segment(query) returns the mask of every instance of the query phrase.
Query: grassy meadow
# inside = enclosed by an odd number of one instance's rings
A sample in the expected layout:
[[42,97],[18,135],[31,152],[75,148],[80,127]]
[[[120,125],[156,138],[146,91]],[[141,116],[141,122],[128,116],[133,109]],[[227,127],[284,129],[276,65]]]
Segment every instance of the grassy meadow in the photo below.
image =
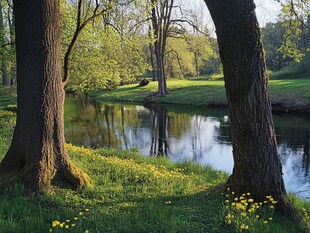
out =
[[[307,232],[305,226],[294,224],[284,219],[274,211],[277,202],[268,196],[263,203],[258,203],[253,200],[250,193],[237,197],[233,191],[233,186],[230,190],[224,189],[224,184],[228,176],[223,172],[214,170],[210,167],[203,167],[189,162],[185,163],[173,163],[164,158],[148,158],[142,157],[137,149],[122,151],[111,149],[99,149],[95,150],[67,144],[67,150],[71,160],[91,177],[94,185],[91,189],[72,190],[64,184],[58,181],[54,182],[55,192],[37,197],[24,197],[22,185],[16,185],[7,190],[2,190],[0,201],[0,232],[6,233],[27,232],[74,232],[78,233],[95,232],[126,232],[131,233],[142,232],[219,232],[223,233],[238,232],[256,232],[293,233]],[[14,127],[16,115],[10,110],[14,110],[14,94],[1,90],[1,100],[11,97],[10,101],[2,101],[0,113],[0,161],[8,149]],[[292,195],[291,199],[304,218],[309,224],[310,204]],[[9,104],[8,109],[4,103]]]
[[[222,78],[209,79],[203,78],[194,79],[167,80],[167,86],[170,92],[166,97],[151,99],[147,101],[158,103],[192,105],[201,107],[214,106],[222,106],[227,104],[224,86],[224,82]],[[290,80],[270,80],[269,85],[271,100],[274,105],[278,105],[291,110],[302,112],[310,108],[310,79],[294,79]],[[93,97],[99,100],[108,101],[131,102],[143,102],[153,93],[157,91],[157,82],[151,81],[149,85],[141,87],[136,84],[127,85],[118,87],[114,90],[91,93]]]

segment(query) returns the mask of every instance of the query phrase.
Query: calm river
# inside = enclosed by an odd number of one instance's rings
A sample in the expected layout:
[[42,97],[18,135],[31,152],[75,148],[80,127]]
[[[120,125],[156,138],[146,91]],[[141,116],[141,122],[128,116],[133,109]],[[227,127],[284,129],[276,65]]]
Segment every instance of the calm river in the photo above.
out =
[[[161,106],[145,107],[138,105],[111,103],[99,103],[86,98],[73,98],[67,97],[65,107],[65,129],[66,141],[75,144],[93,147],[116,147],[124,149],[129,149],[133,147],[138,147],[144,156],[166,156],[173,161],[191,160],[202,165],[211,165],[213,168],[231,173],[233,167],[232,148],[230,134],[230,124],[227,110],[193,108],[186,106]],[[296,193],[303,198],[310,198],[310,151],[309,147],[310,141],[310,119],[299,116],[285,115],[274,115],[274,120],[278,144],[278,150],[282,161],[284,177],[287,191]]]

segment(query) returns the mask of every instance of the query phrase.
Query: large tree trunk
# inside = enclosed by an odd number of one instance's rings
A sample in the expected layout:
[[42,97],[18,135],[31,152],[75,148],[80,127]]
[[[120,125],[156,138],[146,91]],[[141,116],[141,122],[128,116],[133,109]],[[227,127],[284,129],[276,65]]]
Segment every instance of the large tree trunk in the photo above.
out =
[[295,220],[300,220],[300,217],[294,209],[287,196],[282,177],[282,168],[278,154],[272,118],[270,101],[267,88],[268,76],[266,69],[264,51],[262,45],[260,32],[255,13],[255,3],[251,0],[205,0],[215,24],[221,59],[223,63],[225,86],[231,121],[234,164],[233,172],[228,181],[227,185],[239,194],[249,192],[258,200],[263,200],[267,195],[271,195],[278,201],[277,208],[286,216]]
[[17,120],[11,146],[5,157],[0,164],[0,172],[1,178],[5,178],[5,185],[9,185],[13,182],[21,180],[24,184],[28,193],[40,193],[44,191],[48,191],[52,189],[51,182],[56,173],[64,180],[76,188],[90,183],[89,177],[71,164],[64,148],[64,125],[63,121],[64,105],[64,91],[62,87],[61,76],[60,41],[60,7],[59,0],[15,0],[14,5],[16,28],[17,80]]

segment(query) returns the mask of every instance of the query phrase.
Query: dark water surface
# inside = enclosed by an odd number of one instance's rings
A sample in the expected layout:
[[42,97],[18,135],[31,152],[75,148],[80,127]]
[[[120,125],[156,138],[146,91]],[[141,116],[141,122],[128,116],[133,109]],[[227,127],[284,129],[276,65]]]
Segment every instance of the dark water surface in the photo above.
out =
[[[233,166],[232,150],[230,132],[230,125],[227,110],[223,109],[209,109],[193,108],[186,106],[161,106],[145,107],[136,105],[113,103],[99,103],[83,97],[71,98],[67,96],[65,107],[65,133],[67,142],[92,147],[116,147],[124,149],[129,149],[133,147],[138,147],[144,156],[166,156],[173,161],[191,160],[202,165],[210,165],[214,168],[231,173]],[[274,115],[274,120],[278,144],[278,150],[282,161],[284,177],[287,191],[297,193],[300,197],[310,198],[310,157],[309,153],[310,135],[310,119],[299,116],[285,115]]]

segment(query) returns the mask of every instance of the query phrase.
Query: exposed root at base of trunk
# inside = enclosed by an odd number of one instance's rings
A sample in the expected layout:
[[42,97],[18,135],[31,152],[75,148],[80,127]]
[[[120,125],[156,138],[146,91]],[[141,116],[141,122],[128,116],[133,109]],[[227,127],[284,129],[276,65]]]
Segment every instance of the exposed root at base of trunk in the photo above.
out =
[[[12,186],[18,183],[24,185],[25,189],[25,194],[30,196],[34,195],[38,195],[46,192],[50,193],[53,192],[53,187],[51,183],[55,176],[55,172],[52,171],[52,176],[49,176],[40,171],[39,167],[31,165],[25,167],[20,171],[7,172],[1,175],[0,180],[0,190],[3,191]],[[58,173],[58,177],[65,182],[75,189],[86,187],[92,187],[91,179],[88,175],[75,166],[69,163],[68,165],[62,167],[56,171]]]
[[85,187],[92,187],[92,183],[90,177],[85,173],[77,167],[67,162],[67,163],[59,168],[57,172],[60,178],[70,185],[75,189]]

